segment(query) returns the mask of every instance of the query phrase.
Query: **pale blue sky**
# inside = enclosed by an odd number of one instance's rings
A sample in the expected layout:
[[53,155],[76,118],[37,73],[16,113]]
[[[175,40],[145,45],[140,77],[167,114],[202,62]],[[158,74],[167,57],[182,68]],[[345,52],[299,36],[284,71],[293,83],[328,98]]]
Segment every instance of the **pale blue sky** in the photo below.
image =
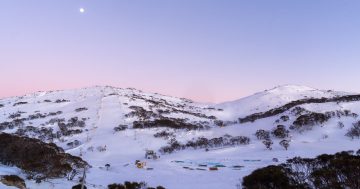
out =
[[[45,0],[0,0],[0,64],[2,72],[0,76],[0,97],[18,95],[39,90],[74,88],[98,85],[111,85],[121,87],[133,87],[148,91],[189,98],[200,101],[218,102],[236,99],[264,89],[284,84],[300,84],[322,89],[331,89],[349,91],[360,91],[360,73],[360,1],[333,0],[261,0],[176,0],[78,0],[49,1]],[[85,10],[84,15],[78,11],[82,6]]]

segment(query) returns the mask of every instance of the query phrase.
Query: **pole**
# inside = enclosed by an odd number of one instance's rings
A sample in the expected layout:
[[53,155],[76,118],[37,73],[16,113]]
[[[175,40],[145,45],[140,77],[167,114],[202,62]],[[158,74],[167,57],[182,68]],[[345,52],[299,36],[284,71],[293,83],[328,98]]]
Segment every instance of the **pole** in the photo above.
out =
[[84,185],[86,176],[86,168],[84,168],[84,170],[81,184],[81,189],[84,189]]

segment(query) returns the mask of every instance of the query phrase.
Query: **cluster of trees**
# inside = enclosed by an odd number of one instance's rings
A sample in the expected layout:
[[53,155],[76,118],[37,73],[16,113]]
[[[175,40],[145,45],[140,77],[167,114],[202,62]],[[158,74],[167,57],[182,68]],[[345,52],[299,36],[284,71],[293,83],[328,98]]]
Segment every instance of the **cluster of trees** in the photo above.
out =
[[126,181],[122,184],[118,184],[116,183],[108,185],[108,189],[166,189],[162,186],[152,187],[146,186],[148,185],[144,182],[132,182]]
[[16,111],[18,112],[12,113],[8,116],[9,119],[13,119],[21,117],[22,114],[26,112]]
[[223,135],[225,136],[221,137],[209,139],[202,137],[195,139],[184,144],[179,143],[176,139],[172,139],[169,143],[169,145],[161,148],[160,149],[159,151],[164,154],[167,153],[171,153],[175,151],[183,150],[188,148],[199,149],[206,149],[220,147],[232,146],[241,145],[246,145],[250,143],[250,138],[245,136],[235,136],[235,137],[228,135]]
[[289,116],[285,115],[282,115],[280,118],[275,121],[275,123],[280,123],[280,121],[285,122],[286,122],[290,119]]
[[[171,108],[171,112],[176,113],[181,113],[191,115],[196,117],[208,119],[212,120],[216,120],[216,117],[214,116],[209,116],[205,114],[197,112],[192,112],[181,109],[173,108]],[[189,108],[192,109],[192,107]],[[183,108],[182,106],[181,108]]]
[[[124,116],[127,117],[132,117],[137,116],[141,122],[153,120],[151,119],[169,119],[171,118],[164,117],[163,114],[167,114],[174,113],[191,115],[197,117],[203,118],[211,120],[216,120],[216,116],[209,116],[205,114],[185,109],[187,107],[185,103],[178,103],[174,104],[160,98],[161,99],[151,96],[150,97],[134,94],[128,98],[133,99],[140,99],[150,104],[149,107],[150,110],[146,110],[142,107],[138,106],[130,106],[129,108],[134,110]],[[194,109],[194,107],[189,105],[188,109]]]
[[13,120],[9,122],[7,121],[0,123],[0,131],[7,129],[12,129],[16,127],[23,126],[24,124],[24,119],[13,119]]
[[355,137],[359,138],[360,136],[360,121],[359,121],[355,123],[353,123],[353,125],[348,131],[346,134],[346,136],[351,137],[353,140]]
[[265,140],[270,139],[270,132],[262,129],[258,130],[257,130],[255,134],[255,136],[256,136],[258,140]]
[[264,144],[267,149],[272,150],[272,147],[271,146],[273,145],[273,141],[269,138],[270,139],[266,139],[261,142]]
[[284,125],[278,125],[277,127],[272,130],[271,134],[275,137],[281,139],[287,138],[289,134],[289,129],[288,131]]
[[[67,123],[62,119],[56,120],[58,121],[57,123],[60,130],[60,131],[59,135],[68,136],[76,134],[79,134],[83,132],[82,129],[78,129],[85,127],[86,123],[85,122],[86,118],[79,119],[78,117],[71,117],[67,122]],[[74,127],[78,127],[79,128],[74,128]]]
[[[62,114],[62,111],[58,111],[56,112],[52,112],[41,114],[43,113],[37,113],[29,115],[27,118],[21,118],[22,121],[28,121],[36,119],[40,119],[45,118],[49,116],[54,116]],[[10,114],[8,118],[11,119],[18,119],[22,116],[20,115],[26,112],[17,111],[17,112]]]
[[[355,113],[353,113],[349,110],[339,110],[335,111],[331,111],[323,113],[309,112],[309,111],[305,114],[301,115],[294,121],[292,126],[290,126],[290,129],[295,130],[302,132],[306,130],[311,130],[315,125],[322,124],[326,122],[331,118],[335,117],[339,118],[343,117],[343,116],[355,118],[359,116]],[[341,129],[344,125],[341,123],[338,124]]]
[[28,116],[29,117],[25,120],[33,120],[38,119],[45,118],[49,116],[54,116],[59,115],[63,113],[62,111],[59,111],[55,112],[51,112],[42,114],[40,113],[33,114]]
[[357,155],[353,155],[353,152],[342,152],[331,155],[325,154],[318,156],[315,158],[303,158],[297,157],[287,160],[285,164],[266,166],[268,167],[257,169],[249,175],[243,178],[242,186],[246,189],[273,188],[286,188],[309,189],[348,188],[360,188],[360,155],[360,149]]
[[28,104],[28,102],[20,101],[21,102],[17,102],[12,105],[14,106],[23,105],[24,104]]
[[69,100],[62,99],[58,99],[54,102],[56,103],[60,103],[69,102]]
[[338,102],[343,102],[360,101],[360,95],[347,95],[343,96],[339,96],[331,98],[310,98],[302,99],[290,102],[280,107],[269,110],[265,112],[261,112],[252,114],[243,118],[239,118],[239,122],[241,123],[252,122],[256,120],[273,116],[283,113],[297,106],[305,104],[316,103]]
[[[20,136],[30,136],[33,138],[37,138],[43,141],[53,141],[54,139],[58,139],[62,137],[63,136],[68,136],[82,133],[83,131],[82,129],[78,129],[85,127],[85,124],[86,118],[71,117],[67,122],[64,118],[58,119],[60,118],[54,118],[49,120],[46,124],[57,124],[59,128],[59,131],[55,132],[54,132],[53,128],[45,127],[40,127],[28,126],[24,127],[25,123],[24,125],[23,119],[16,119],[11,122],[8,122],[0,123],[0,130],[8,128],[11,129],[15,127],[19,127],[15,133],[16,134]],[[60,113],[54,112],[55,113],[59,114]],[[51,113],[47,114],[48,115]]]
[[21,136],[30,136],[33,138],[37,138],[43,141],[51,141],[56,138],[58,138],[57,134],[55,133],[53,133],[53,129],[51,128],[46,127],[42,127],[26,126],[27,127],[22,127],[18,129],[17,130],[15,133],[16,135]]
[[325,115],[329,117],[335,117],[340,118],[345,116],[346,117],[350,117],[357,118],[358,116],[358,114],[354,113],[349,110],[335,110],[337,111],[333,111],[325,112]]
[[[186,104],[184,103],[180,103],[174,104],[170,103],[164,99],[155,98],[152,96],[149,97],[152,99],[149,99],[139,95],[133,95],[133,98],[141,99],[153,105],[148,106],[152,109],[152,107],[161,108],[167,108],[164,110],[159,111],[158,111],[160,115],[163,111],[165,111],[162,113],[171,113],[169,112],[176,113],[181,113],[190,115],[202,118],[208,119],[212,119],[213,120],[217,118],[214,116],[209,116],[205,114],[197,112],[193,112],[185,110]],[[185,102],[190,103],[193,101],[186,99],[181,99]],[[190,106],[189,109],[194,109],[194,107]]]
[[135,117],[135,116],[139,118],[139,120],[148,120],[152,118],[153,117],[158,117],[158,115],[152,111],[145,110],[143,107],[137,106],[130,106],[129,108],[134,110],[124,116],[127,117]]
[[3,130],[8,129],[12,129],[16,127],[20,127],[25,125],[24,121],[30,121],[36,119],[45,118],[49,116],[53,116],[57,115],[62,114],[62,111],[52,112],[41,114],[42,113],[37,113],[29,115],[27,118],[20,118],[23,113],[26,113],[24,112],[19,111],[11,114],[10,114],[8,118],[13,120],[11,121],[7,121],[0,123],[0,131]]
[[165,131],[160,131],[162,132],[155,133],[154,136],[156,138],[166,138],[164,139],[174,138],[175,136],[175,134],[171,132]]
[[318,125],[316,124],[321,124],[329,120],[331,117],[322,113],[318,113],[312,112],[300,116],[294,121],[292,127],[291,125],[290,129],[299,131],[300,132],[307,130],[311,130],[313,126]]
[[87,162],[84,161],[80,158],[66,153],[65,154],[63,150],[52,143],[47,144],[37,139],[22,137],[4,133],[0,133],[0,163],[7,165],[14,165],[20,168],[26,172],[30,177],[51,178],[55,178],[64,177],[74,169],[79,169],[88,166]]
[[[4,122],[0,123],[0,130],[11,129],[18,127],[17,131],[14,133],[20,136],[32,136],[33,138],[37,138],[43,141],[53,141],[53,139],[58,138],[62,136],[67,136],[75,134],[78,134],[83,132],[81,128],[85,127],[85,122],[86,118],[82,118],[74,117],[70,118],[67,122],[63,119],[54,118],[45,124],[53,124],[57,123],[60,130],[54,133],[52,128],[44,127],[25,126],[25,121],[41,118],[54,115],[58,115],[63,112],[59,111],[57,112],[51,112],[47,114],[43,114],[37,113],[38,114],[29,115],[28,118],[16,118],[9,122]],[[18,114],[20,113],[15,113]]]
[[[273,141],[271,139],[267,139],[262,141],[265,146],[268,150],[272,150]],[[286,151],[290,145],[290,140],[283,139],[285,140],[281,140],[279,143],[279,145],[283,147]]]
[[114,127],[114,131],[117,132],[122,131],[127,129],[129,127],[126,125],[120,125],[122,124],[118,125],[117,127]]
[[67,143],[67,147],[68,146],[72,148],[74,148],[81,145],[81,142],[77,140],[74,140],[74,141]]
[[207,126],[205,126],[200,123],[190,123],[186,122],[186,119],[162,117],[151,121],[134,121],[133,124],[133,128],[138,128],[140,129],[147,128],[166,127],[176,129],[184,129],[191,130],[204,129],[209,127]]
[[262,142],[265,146],[267,149],[272,150],[273,140],[272,142],[270,134],[274,137],[280,139],[284,139],[279,142],[279,144],[287,150],[290,145],[290,140],[285,139],[288,138],[289,134],[289,132],[284,125],[279,125],[275,128],[271,131],[272,132],[261,129],[256,131],[255,136],[256,136],[258,140],[262,140]]
[[217,126],[225,126],[237,124],[237,122],[235,121],[224,121],[215,119],[214,121],[213,119],[214,124]]
[[310,113],[311,112],[302,107],[296,106],[298,107],[295,107],[290,110],[290,114],[296,116],[298,116],[304,114]]
[[75,109],[75,112],[79,112],[88,110],[88,108],[84,107],[79,108]]

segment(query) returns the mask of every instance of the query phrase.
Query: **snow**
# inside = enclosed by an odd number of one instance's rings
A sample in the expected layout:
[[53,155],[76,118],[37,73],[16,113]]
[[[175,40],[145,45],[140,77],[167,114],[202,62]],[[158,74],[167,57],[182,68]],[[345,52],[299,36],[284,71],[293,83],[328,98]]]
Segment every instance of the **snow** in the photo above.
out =
[[296,85],[283,85],[272,89],[263,91],[250,96],[233,101],[222,103],[216,105],[217,108],[221,108],[227,111],[223,112],[224,119],[234,119],[255,113],[260,112],[264,112],[271,109],[284,105],[292,101],[308,98],[321,98],[323,97],[328,98],[338,96],[346,95],[351,93],[340,92],[334,91],[324,90],[320,90],[304,86]]
[[[55,117],[68,119],[75,116],[86,119],[86,132],[64,138],[65,142],[53,141],[58,145],[64,148],[66,152],[84,158],[92,167],[87,172],[87,187],[93,189],[106,188],[108,184],[129,181],[145,181],[151,186],[161,185],[167,188],[175,189],[186,188],[235,188],[242,178],[258,168],[277,163],[273,162],[272,158],[278,158],[280,164],[289,158],[297,156],[308,157],[314,157],[323,153],[333,153],[345,150],[357,150],[359,146],[359,140],[351,140],[344,136],[346,132],[358,118],[343,117],[339,119],[333,118],[322,126],[316,126],[313,130],[300,133],[293,132],[289,149],[285,150],[279,145],[280,139],[274,139],[273,151],[266,150],[261,141],[257,140],[254,134],[258,129],[270,130],[276,126],[275,122],[280,115],[259,120],[252,123],[236,124],[224,127],[218,127],[211,123],[211,129],[198,131],[172,130],[175,134],[178,141],[183,142],[199,137],[215,138],[228,134],[235,136],[248,136],[251,140],[250,145],[212,149],[207,152],[203,149],[189,149],[162,156],[157,160],[144,160],[145,149],[157,150],[168,143],[165,139],[152,137],[156,133],[166,128],[138,129],[132,129],[131,124],[136,118],[129,118],[124,116],[131,111],[130,106],[140,106],[147,110],[155,109],[178,108],[194,113],[202,113],[208,115],[214,115],[220,119],[233,121],[242,116],[264,111],[283,105],[294,100],[309,98],[331,97],[345,95],[350,93],[319,90],[303,86],[287,85],[264,91],[242,99],[215,105],[209,104],[202,104],[178,98],[143,92],[135,89],[124,89],[109,87],[95,87],[72,90],[45,92],[40,92],[19,97],[1,99],[0,104],[5,105],[0,110],[0,122],[9,121],[9,114],[19,111],[27,112],[20,117],[26,117],[36,111],[43,113],[62,111],[63,113]],[[300,106],[310,111],[322,112],[348,109],[355,113],[360,114],[360,102],[342,103],[307,104]],[[77,183],[77,176],[73,182],[65,179],[54,179],[38,184],[31,180],[25,182],[29,188],[52,188],[56,189],[69,188]],[[166,116],[177,118],[188,118],[190,122],[203,121],[207,119],[184,113],[172,112]],[[15,174],[25,177],[21,171],[15,167],[0,166],[0,175]],[[217,164],[226,165],[217,171],[197,170],[199,164]],[[167,103],[166,107],[151,107],[151,103],[143,99],[152,100],[165,100]],[[135,160],[146,161],[148,167],[154,170],[139,169],[134,165]],[[33,120],[31,125],[38,126],[47,122],[53,117]],[[77,140],[83,142],[79,147],[69,148],[65,143]],[[120,124],[129,125],[129,129],[115,133],[113,129]],[[81,107],[88,107],[87,111],[75,112],[74,110]],[[70,102],[58,103],[53,103],[57,99],[66,99]],[[14,102],[26,101],[28,104],[13,106]],[[338,121],[342,121],[346,126],[341,129],[337,126]],[[287,126],[296,118],[289,114],[291,120],[283,124]],[[106,151],[100,153],[96,148],[106,146]],[[231,169],[235,165],[244,167],[239,170]],[[56,125],[48,125],[43,126],[56,129]],[[111,164],[110,169],[106,171],[105,164]],[[184,169],[184,165],[195,170]],[[48,98],[52,103],[44,102]],[[5,132],[14,132],[14,130],[5,130]],[[184,161],[184,163],[178,163],[174,161]],[[216,109],[206,109],[212,106]],[[87,149],[94,147],[93,151]]]

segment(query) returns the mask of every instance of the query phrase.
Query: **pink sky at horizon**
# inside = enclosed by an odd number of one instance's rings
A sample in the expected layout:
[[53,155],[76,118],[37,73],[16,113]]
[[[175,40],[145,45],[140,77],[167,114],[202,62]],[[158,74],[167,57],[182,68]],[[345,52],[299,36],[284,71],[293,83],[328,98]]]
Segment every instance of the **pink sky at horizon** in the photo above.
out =
[[[224,100],[214,100],[214,95],[209,92],[211,90],[202,89],[204,90],[196,90],[192,89],[186,90],[167,90],[165,89],[157,91],[153,89],[144,87],[144,88],[135,87],[129,86],[111,85],[103,84],[97,84],[95,85],[73,85],[56,87],[52,86],[47,86],[43,87],[39,86],[38,88],[33,86],[26,88],[28,87],[15,88],[11,88],[7,91],[2,90],[0,93],[0,99],[17,96],[22,96],[24,95],[42,91],[70,90],[75,89],[85,88],[99,86],[109,86],[119,88],[135,88],[141,90],[145,92],[158,93],[163,95],[167,95],[182,98],[187,98],[195,101],[196,102],[214,103],[218,103],[235,100],[252,94],[256,92],[255,90],[254,92],[239,94],[237,97],[236,94],[223,97]],[[220,99],[218,95],[218,99]]]
[[[0,85],[0,98],[41,91],[80,88],[98,85],[106,85],[123,88],[131,87],[145,91],[192,99],[199,102],[221,102],[235,100],[279,85],[290,84],[304,85],[314,88],[353,92],[360,91],[360,85],[353,84],[360,79],[360,58],[359,54],[360,50],[360,1],[314,1],[310,0],[296,1],[279,0],[274,2],[258,0],[250,1],[238,1],[234,0],[222,1],[193,0],[173,1],[156,0],[152,1],[110,1],[78,0],[52,2],[45,0],[38,0],[36,4],[29,1],[13,0],[0,2]],[[79,7],[84,7],[85,12],[80,13]]]

